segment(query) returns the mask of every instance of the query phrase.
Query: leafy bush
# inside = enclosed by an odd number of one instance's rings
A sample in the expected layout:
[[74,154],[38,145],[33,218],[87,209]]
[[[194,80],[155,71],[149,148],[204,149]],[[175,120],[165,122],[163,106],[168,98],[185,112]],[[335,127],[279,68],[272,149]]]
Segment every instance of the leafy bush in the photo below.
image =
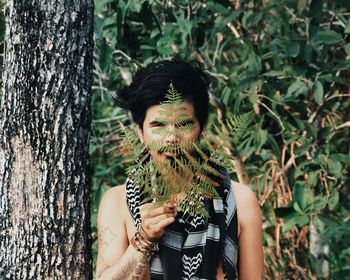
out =
[[[118,151],[118,121],[129,122],[126,113],[112,104],[111,94],[121,85],[129,83],[131,75],[137,68],[150,62],[173,58],[195,59],[206,65],[213,82],[211,87],[212,105],[208,131],[215,131],[214,124],[224,133],[225,129],[223,119],[250,111],[255,112],[255,120],[246,132],[243,140],[237,144],[231,141],[230,145],[233,158],[241,168],[232,169],[232,177],[249,183],[256,192],[263,210],[265,259],[268,279],[308,279],[315,275],[327,275],[327,271],[320,271],[321,265],[328,264],[331,279],[346,279],[350,269],[350,241],[346,236],[350,234],[349,179],[349,127],[350,97],[349,88],[350,40],[349,1],[307,1],[303,0],[229,1],[225,0],[211,1],[147,1],[102,0],[96,1],[95,14],[95,80],[93,98],[93,138],[91,144],[93,174],[93,214],[92,223],[95,228],[97,208],[103,192],[110,187],[124,182],[125,175]],[[324,244],[321,248],[323,255],[314,247],[316,238],[320,238]]]

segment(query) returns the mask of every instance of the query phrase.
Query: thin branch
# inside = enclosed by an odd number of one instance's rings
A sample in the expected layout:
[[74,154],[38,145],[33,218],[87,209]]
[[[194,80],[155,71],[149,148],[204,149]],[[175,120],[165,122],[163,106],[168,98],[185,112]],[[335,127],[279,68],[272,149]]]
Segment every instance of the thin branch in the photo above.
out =
[[206,70],[207,73],[212,76],[217,78],[221,78],[225,80],[229,80],[229,76],[228,78],[225,74],[221,73],[218,73],[212,72],[208,70]]
[[240,38],[240,34],[239,33],[233,24],[229,22],[226,26],[230,29],[236,38],[238,39]]
[[285,128],[282,122],[282,121],[278,115],[271,110],[273,109],[271,109],[265,104],[259,100],[257,100],[258,103],[269,111],[278,121],[279,122],[283,132]]
[[330,97],[323,101],[325,102],[323,103],[327,102],[332,99],[337,98],[346,97],[350,97],[350,94],[341,94],[337,95],[334,95]]
[[120,54],[126,58],[126,59],[134,64],[135,68],[142,67],[142,64],[140,63],[136,60],[131,57],[121,50],[119,49],[116,50],[115,51],[114,49],[113,54]]
[[339,130],[345,128],[350,127],[350,121],[348,121],[344,123],[340,125],[338,125],[335,129],[335,130]]
[[102,119],[92,120],[93,123],[102,123],[109,122],[121,119],[125,117],[125,115],[120,115],[118,116],[117,116],[109,118]]

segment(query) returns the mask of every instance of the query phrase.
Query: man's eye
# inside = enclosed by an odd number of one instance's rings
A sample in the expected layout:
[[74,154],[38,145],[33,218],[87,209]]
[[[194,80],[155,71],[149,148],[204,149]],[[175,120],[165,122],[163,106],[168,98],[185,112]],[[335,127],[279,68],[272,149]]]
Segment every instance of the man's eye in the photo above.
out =
[[151,127],[160,127],[164,126],[164,123],[158,122],[153,122],[151,125]]
[[194,124],[193,120],[189,120],[184,122],[183,122],[176,125],[176,127],[183,127],[187,125],[193,125]]

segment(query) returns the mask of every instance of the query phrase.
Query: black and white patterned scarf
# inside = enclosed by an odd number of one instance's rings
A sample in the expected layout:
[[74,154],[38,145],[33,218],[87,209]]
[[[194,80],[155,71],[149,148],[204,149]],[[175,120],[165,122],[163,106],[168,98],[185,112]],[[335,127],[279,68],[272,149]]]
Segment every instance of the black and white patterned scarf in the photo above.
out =
[[[159,252],[152,257],[150,267],[151,275],[151,279],[165,279],[169,280],[190,279],[216,279],[217,268],[220,262],[223,264],[223,270],[225,275],[225,279],[236,279],[237,267],[238,243],[238,232],[236,203],[229,175],[225,169],[220,168],[220,171],[224,176],[219,187],[216,189],[220,197],[212,200],[205,201],[205,207],[209,214],[209,218],[204,218],[200,216],[192,216],[187,213],[178,212],[175,222],[166,227],[163,237],[159,241]],[[142,193],[139,186],[135,186],[131,180],[127,178],[126,183],[126,198],[128,207],[134,221],[136,227],[141,221],[139,206],[143,200]]]

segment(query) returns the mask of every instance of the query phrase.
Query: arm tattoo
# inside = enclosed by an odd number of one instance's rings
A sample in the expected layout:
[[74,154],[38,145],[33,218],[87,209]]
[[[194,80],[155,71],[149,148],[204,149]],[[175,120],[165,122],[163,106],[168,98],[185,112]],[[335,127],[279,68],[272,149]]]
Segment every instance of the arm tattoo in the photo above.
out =
[[[127,279],[136,280],[140,280],[144,279],[144,275],[148,275],[148,266],[150,258],[149,256],[143,255],[141,260],[137,261],[135,258],[131,257],[124,259],[117,269],[114,270],[111,275],[111,280],[123,280]],[[111,268],[111,266],[106,265],[102,269],[101,268],[97,274],[97,279],[99,279],[105,271],[109,268]],[[148,276],[147,279],[151,279]]]
[[106,247],[115,239],[117,235],[112,232],[109,227],[100,227],[98,231],[98,237],[99,241],[102,246],[102,247]]
[[129,279],[130,275],[134,269],[137,264],[137,262],[135,259],[131,258],[131,259],[126,260],[125,264],[116,271],[113,274],[111,279],[114,280],[122,280]]
[[140,280],[143,274],[147,268],[149,263],[150,257],[144,254],[141,260],[140,260],[131,277],[132,280]]
[[133,258],[126,260],[124,264],[116,271],[115,272],[112,277],[112,280],[123,280],[127,279],[136,280],[142,280],[144,277],[144,273],[147,272],[150,258],[149,256],[143,255],[141,260],[138,261]]

